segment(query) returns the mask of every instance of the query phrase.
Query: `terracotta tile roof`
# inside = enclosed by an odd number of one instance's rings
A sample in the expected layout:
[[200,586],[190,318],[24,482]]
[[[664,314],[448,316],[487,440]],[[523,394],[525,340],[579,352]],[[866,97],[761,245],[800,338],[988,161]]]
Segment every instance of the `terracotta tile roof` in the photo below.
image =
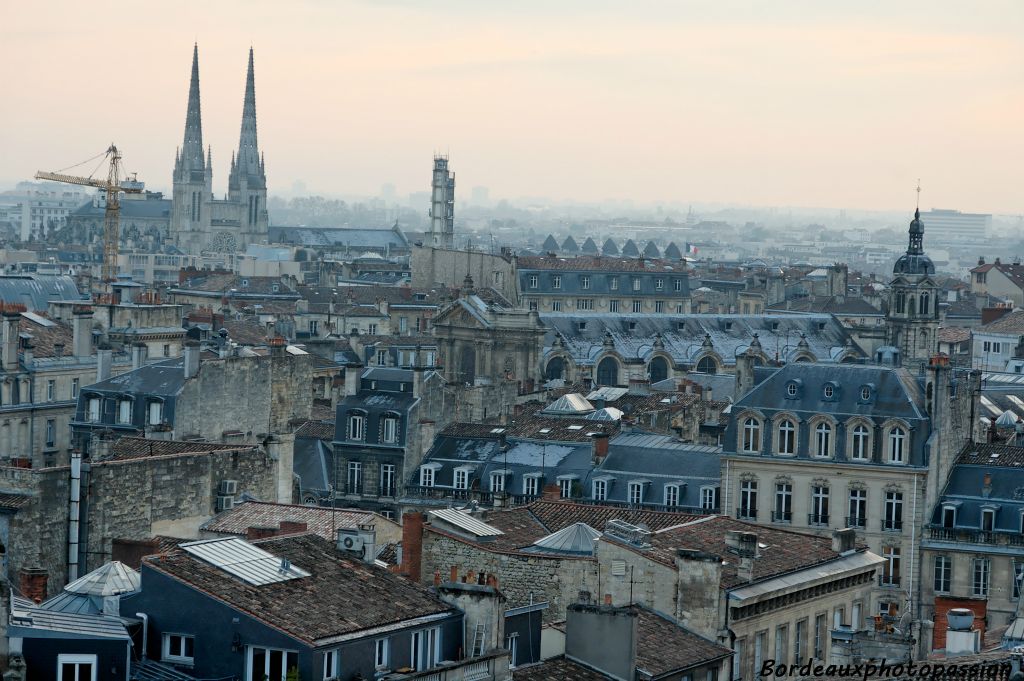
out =
[[35,322],[28,318],[22,316],[20,320],[20,333],[32,335],[33,355],[38,358],[49,358],[56,357],[55,346],[59,344],[64,344],[63,356],[70,356],[73,352],[73,331],[70,325],[61,322],[53,321],[53,326],[46,326]]
[[973,273],[986,273],[995,268],[1004,275],[1020,288],[1024,288],[1024,264],[1014,263],[989,263],[978,266],[970,270]]
[[[311,576],[259,586],[248,584],[220,569],[193,557],[180,548],[165,555],[146,557],[142,569],[154,569],[194,588],[200,593],[227,604],[298,639],[311,644],[326,638],[391,624],[422,616],[458,612],[434,596],[426,589],[388,571],[348,557],[338,552],[332,543],[311,533],[269,539],[253,543],[277,557],[288,559],[293,565],[309,572]],[[366,607],[368,603],[387,603],[387,607]]]
[[661,531],[656,531],[649,537],[653,548],[642,551],[653,559],[668,565],[674,565],[677,549],[693,549],[722,556],[723,560],[721,583],[722,588],[731,588],[744,583],[737,574],[738,559],[726,545],[726,536],[729,531],[754,532],[761,546],[759,556],[754,562],[754,582],[819,564],[835,559],[840,555],[833,551],[831,538],[778,529],[741,521],[724,516],[712,516]]
[[[449,424],[440,435],[451,437],[471,437],[497,439],[501,436],[565,442],[588,442],[592,439],[589,434],[602,428],[612,436],[618,432],[620,425],[616,422],[602,422],[578,418],[556,418],[533,416],[522,416],[515,419],[514,423],[505,424],[455,423]],[[502,433],[491,432],[498,428],[505,429]],[[584,427],[577,429],[569,428],[574,425]],[[550,432],[541,433],[542,429]]]
[[315,506],[283,504],[254,501],[248,501],[235,505],[233,509],[220,513],[202,525],[201,530],[218,534],[245,536],[248,529],[253,527],[266,528],[279,528],[282,521],[304,522],[307,526],[307,532],[312,532],[329,541],[334,541],[336,528],[354,527],[360,524],[378,524],[382,522],[391,522],[371,512]]
[[302,424],[295,432],[295,437],[303,437],[314,438],[329,441],[333,441],[335,433],[335,424],[333,421],[309,420]]
[[1024,334],[1024,310],[1015,310],[1004,315],[998,319],[982,326],[977,330],[981,333],[995,333],[1019,335]]
[[689,271],[684,262],[674,262],[661,259],[639,258],[625,258],[602,256],[553,257],[547,256],[518,256],[517,261],[518,270],[528,270],[533,269],[546,270],[593,271],[616,272],[649,272],[686,273]]
[[683,670],[731,655],[732,651],[724,646],[691,632],[675,622],[645,608],[635,606],[631,609],[638,614],[637,631],[637,648],[636,667],[657,676],[678,670]]
[[551,658],[539,664],[518,668],[513,671],[512,679],[515,681],[605,681],[614,678],[561,656],[559,657]]
[[[268,341],[267,336],[268,332],[266,328],[254,318],[250,319],[244,318],[240,320],[224,320],[222,327],[227,329],[229,339],[240,345],[247,346],[259,346],[266,345]],[[212,330],[215,334],[220,328]]]
[[950,343],[956,344],[970,340],[971,336],[971,329],[966,327],[940,327],[938,331],[938,338],[939,342]]
[[112,460],[124,460],[160,456],[182,454],[201,454],[224,450],[237,450],[241,451],[257,449],[254,445],[233,444],[164,440],[130,437],[122,437],[113,443],[109,454],[100,463]]

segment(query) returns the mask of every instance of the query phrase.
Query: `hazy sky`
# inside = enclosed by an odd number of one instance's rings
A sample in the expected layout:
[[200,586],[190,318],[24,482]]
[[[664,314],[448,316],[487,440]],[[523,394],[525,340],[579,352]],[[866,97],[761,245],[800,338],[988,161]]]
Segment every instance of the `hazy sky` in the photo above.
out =
[[271,191],[289,192],[297,179],[314,192],[375,195],[384,182],[394,182],[401,194],[428,188],[432,152],[449,152],[462,197],[475,185],[489,186],[492,197],[543,196],[584,200],[689,201],[891,209],[912,205],[914,183],[922,177],[924,205],[1006,213],[1024,213],[1024,3],[1019,0],[742,1],[458,0],[119,2],[16,2],[0,1],[0,66],[5,92],[0,113],[0,182],[26,179],[37,169],[56,169],[92,156],[113,140],[123,149],[127,165],[152,187],[169,187],[174,148],[181,144],[193,40],[199,43],[205,143],[213,144],[214,192],[225,192],[230,155],[238,142],[247,49],[255,46],[259,130]]

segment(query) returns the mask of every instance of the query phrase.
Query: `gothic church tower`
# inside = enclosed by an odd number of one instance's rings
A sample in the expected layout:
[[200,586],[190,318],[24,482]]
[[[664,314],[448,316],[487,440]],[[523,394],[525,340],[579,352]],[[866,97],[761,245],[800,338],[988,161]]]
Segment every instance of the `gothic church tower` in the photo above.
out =
[[267,190],[264,160],[258,149],[253,51],[250,47],[238,152],[233,159],[230,172],[228,200],[236,204],[240,238],[239,249],[250,243],[266,242],[268,230],[268,213],[266,207]]
[[212,170],[209,149],[204,160],[201,114],[198,55],[198,45],[194,48],[183,145],[176,153],[173,175],[172,210],[169,236],[173,243],[188,252],[201,243],[210,223],[210,210],[209,203],[212,197]]

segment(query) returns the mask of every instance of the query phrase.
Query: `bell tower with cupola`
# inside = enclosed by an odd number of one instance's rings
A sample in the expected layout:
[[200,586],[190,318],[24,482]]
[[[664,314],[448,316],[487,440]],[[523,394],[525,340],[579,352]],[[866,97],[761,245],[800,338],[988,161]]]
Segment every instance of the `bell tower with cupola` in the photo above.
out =
[[917,367],[927,363],[938,350],[939,303],[938,298],[939,288],[935,280],[935,266],[923,249],[924,225],[920,218],[920,212],[918,207],[909,226],[908,247],[906,253],[897,260],[893,269],[893,278],[889,284],[889,294],[886,312],[886,344],[898,350],[901,364],[907,367]]

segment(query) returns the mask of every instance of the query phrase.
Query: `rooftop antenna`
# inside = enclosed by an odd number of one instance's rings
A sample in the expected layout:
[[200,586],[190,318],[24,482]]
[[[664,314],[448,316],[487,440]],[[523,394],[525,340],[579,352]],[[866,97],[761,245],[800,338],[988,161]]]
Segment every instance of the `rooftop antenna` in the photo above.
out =
[[919,211],[920,201],[919,202],[920,197],[921,187],[920,178],[918,178],[917,185],[915,190],[917,195],[916,200],[916,210]]

